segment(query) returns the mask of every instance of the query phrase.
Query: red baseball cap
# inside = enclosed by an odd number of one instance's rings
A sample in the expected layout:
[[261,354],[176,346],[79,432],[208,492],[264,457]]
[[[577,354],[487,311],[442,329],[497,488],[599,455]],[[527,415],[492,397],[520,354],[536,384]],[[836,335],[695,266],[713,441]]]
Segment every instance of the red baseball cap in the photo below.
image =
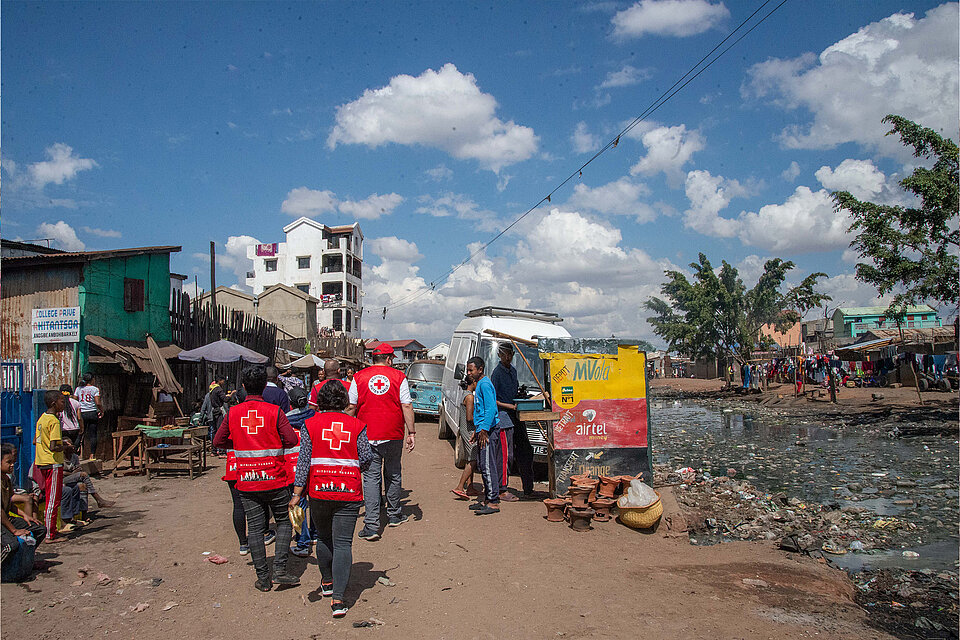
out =
[[383,355],[394,356],[394,349],[388,344],[384,342],[375,347],[372,352],[373,355]]

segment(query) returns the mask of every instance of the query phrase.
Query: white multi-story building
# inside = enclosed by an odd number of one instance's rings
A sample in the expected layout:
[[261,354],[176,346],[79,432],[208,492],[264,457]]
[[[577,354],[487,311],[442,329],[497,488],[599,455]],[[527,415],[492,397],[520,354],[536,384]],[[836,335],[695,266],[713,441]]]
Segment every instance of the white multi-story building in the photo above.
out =
[[286,242],[248,246],[247,255],[253,262],[253,270],[247,273],[246,283],[256,296],[271,286],[280,283],[296,288],[318,299],[317,312],[317,326],[321,336],[342,335],[359,339],[361,332],[362,298],[362,250],[363,236],[358,224],[330,227],[302,216],[283,228],[286,238]]

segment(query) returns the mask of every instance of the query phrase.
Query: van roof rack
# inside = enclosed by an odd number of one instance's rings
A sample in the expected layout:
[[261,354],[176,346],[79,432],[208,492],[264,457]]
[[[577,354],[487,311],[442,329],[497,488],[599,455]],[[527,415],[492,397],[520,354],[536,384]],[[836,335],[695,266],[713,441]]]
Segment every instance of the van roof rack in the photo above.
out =
[[564,320],[555,313],[501,307],[487,306],[468,311],[464,317],[481,317],[485,316],[496,317],[507,317],[528,319],[551,323],[559,323]]

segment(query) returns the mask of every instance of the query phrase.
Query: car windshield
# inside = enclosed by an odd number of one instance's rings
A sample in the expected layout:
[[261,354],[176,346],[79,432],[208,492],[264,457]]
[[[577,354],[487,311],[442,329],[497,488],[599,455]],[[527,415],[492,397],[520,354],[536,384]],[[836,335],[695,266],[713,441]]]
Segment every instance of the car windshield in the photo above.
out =
[[441,383],[443,373],[443,365],[436,363],[412,363],[406,373],[406,377],[410,380]]
[[[522,344],[516,344],[536,373],[536,380],[521,357],[520,353],[515,353],[511,364],[517,369],[519,385],[526,386],[531,395],[538,393],[542,390],[538,379],[543,381],[544,371],[544,361],[541,360],[535,347]],[[499,364],[498,348],[502,341],[483,338],[480,343],[479,355],[484,361],[487,375],[493,374],[494,368]]]

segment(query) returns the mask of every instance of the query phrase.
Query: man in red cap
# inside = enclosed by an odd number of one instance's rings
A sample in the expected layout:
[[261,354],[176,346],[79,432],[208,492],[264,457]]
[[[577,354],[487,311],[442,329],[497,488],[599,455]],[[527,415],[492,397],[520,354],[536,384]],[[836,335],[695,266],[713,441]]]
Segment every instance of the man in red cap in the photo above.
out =
[[349,405],[346,411],[367,425],[367,434],[374,457],[368,469],[363,472],[363,491],[365,507],[364,526],[358,536],[371,542],[380,538],[381,484],[386,495],[388,526],[400,526],[409,517],[401,513],[401,460],[405,429],[407,450],[413,451],[415,443],[415,418],[406,375],[392,367],[394,353],[390,344],[382,343],[372,351],[373,365],[356,373],[349,389]]

